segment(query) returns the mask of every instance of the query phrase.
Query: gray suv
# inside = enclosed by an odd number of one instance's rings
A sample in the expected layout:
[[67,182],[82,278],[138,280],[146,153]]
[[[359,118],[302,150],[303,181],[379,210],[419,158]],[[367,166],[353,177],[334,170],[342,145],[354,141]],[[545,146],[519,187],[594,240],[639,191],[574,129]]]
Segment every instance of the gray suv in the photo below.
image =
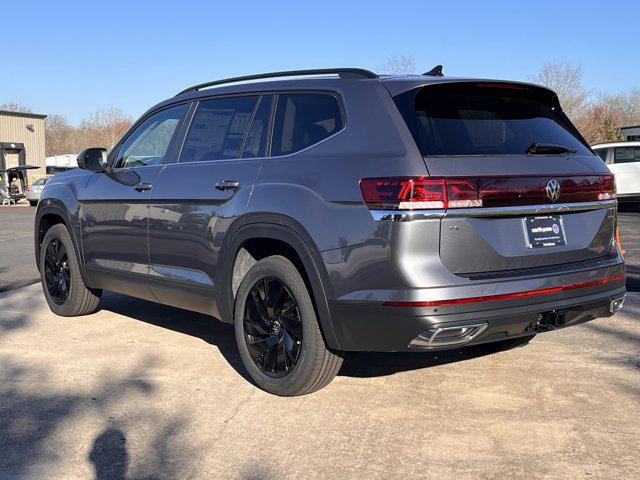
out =
[[217,81],[194,86],[148,110],[108,153],[103,149],[87,149],[78,158],[80,169],[59,174],[45,184],[35,222],[35,254],[50,310],[65,317],[95,312],[103,289],[204,313],[234,324],[239,352],[247,371],[259,387],[278,395],[301,395],[325,387],[340,370],[345,351],[430,351],[498,341],[511,345],[525,344],[537,333],[615,314],[625,297],[625,267],[616,238],[616,194],[614,177],[567,118],[552,90],[526,83],[442,77],[440,68],[414,76],[380,76],[366,70],[349,68],[274,73]]

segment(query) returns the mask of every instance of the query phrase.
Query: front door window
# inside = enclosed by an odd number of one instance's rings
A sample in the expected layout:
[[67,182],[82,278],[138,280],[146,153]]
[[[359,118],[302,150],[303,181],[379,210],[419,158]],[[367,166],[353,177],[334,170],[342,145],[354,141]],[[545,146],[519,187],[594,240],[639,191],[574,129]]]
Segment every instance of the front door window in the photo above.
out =
[[163,164],[171,141],[177,131],[177,127],[187,111],[187,104],[182,104],[161,111],[153,115],[141,123],[133,133],[127,137],[120,148],[114,167],[119,168],[128,168]]

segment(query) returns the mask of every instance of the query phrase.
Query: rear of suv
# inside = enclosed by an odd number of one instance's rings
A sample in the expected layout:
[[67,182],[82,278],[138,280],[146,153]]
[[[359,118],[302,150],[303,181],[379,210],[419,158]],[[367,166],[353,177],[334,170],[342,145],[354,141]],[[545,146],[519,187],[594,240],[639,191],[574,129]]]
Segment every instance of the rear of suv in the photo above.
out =
[[624,263],[616,241],[616,194],[614,177],[565,116],[553,91],[531,84],[442,77],[438,68],[426,75],[385,78],[362,69],[331,69],[250,76],[194,86],[149,110],[108,153],[90,148],[78,157],[82,170],[61,174],[47,182],[36,216],[36,253],[46,299],[54,313],[77,316],[95,311],[103,288],[208,314],[235,325],[237,344],[247,372],[261,388],[279,395],[300,395],[324,387],[337,374],[347,351],[429,351],[497,341],[525,344],[537,333],[615,314],[625,298]]

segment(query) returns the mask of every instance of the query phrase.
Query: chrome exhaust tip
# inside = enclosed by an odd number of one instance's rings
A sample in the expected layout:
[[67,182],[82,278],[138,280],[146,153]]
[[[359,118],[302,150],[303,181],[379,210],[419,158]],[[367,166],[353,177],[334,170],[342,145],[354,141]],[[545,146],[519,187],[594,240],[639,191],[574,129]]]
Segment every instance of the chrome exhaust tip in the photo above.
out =
[[451,326],[435,326],[431,327],[412,340],[409,345],[410,347],[425,348],[438,348],[442,347],[463,345],[474,339],[484,331],[489,325],[485,322],[471,324]]
[[622,310],[626,296],[627,295],[624,295],[620,297],[615,299],[610,302],[610,313],[614,314]]

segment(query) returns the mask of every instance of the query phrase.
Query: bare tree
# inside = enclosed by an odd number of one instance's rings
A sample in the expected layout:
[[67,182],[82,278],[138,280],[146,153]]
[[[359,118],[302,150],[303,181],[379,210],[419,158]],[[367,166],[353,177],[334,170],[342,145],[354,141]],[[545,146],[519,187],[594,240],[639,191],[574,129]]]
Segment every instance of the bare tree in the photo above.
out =
[[381,74],[396,75],[415,74],[415,62],[413,56],[397,55],[391,55],[383,63],[378,66],[378,69]]
[[640,124],[640,86],[639,88],[635,88],[621,95],[622,100],[622,121],[627,125],[635,125]]
[[113,108],[99,110],[93,113],[86,119],[81,121],[79,129],[83,136],[83,142],[87,146],[110,148],[130,126],[132,119],[119,108]]
[[0,110],[11,111],[15,112],[28,113],[33,113],[30,107],[24,105],[16,102],[8,102],[10,103],[0,104]]
[[582,67],[568,63],[553,63],[549,62],[544,64],[540,72],[536,75],[530,77],[531,82],[543,85],[551,89],[557,93],[562,107],[565,113],[574,121],[578,119],[582,113],[583,114],[592,91],[585,89],[582,83]]
[[640,124],[640,89],[636,89],[616,95],[601,93],[588,104],[580,118],[575,123],[585,138],[592,144],[611,141],[621,140],[620,127]]
[[620,131],[623,121],[623,113],[624,109],[622,97],[617,97],[606,94],[600,94],[596,99],[589,103],[576,123],[577,126],[587,141],[592,144],[621,140]]
[[112,108],[97,111],[81,121],[79,127],[71,126],[65,116],[55,114],[49,115],[45,121],[45,128],[46,156],[77,153],[87,147],[99,147],[110,148],[131,125],[131,118],[118,108]]
[[78,129],[70,125],[66,117],[58,114],[51,114],[45,120],[45,148],[47,156],[77,153],[81,150],[81,138]]

